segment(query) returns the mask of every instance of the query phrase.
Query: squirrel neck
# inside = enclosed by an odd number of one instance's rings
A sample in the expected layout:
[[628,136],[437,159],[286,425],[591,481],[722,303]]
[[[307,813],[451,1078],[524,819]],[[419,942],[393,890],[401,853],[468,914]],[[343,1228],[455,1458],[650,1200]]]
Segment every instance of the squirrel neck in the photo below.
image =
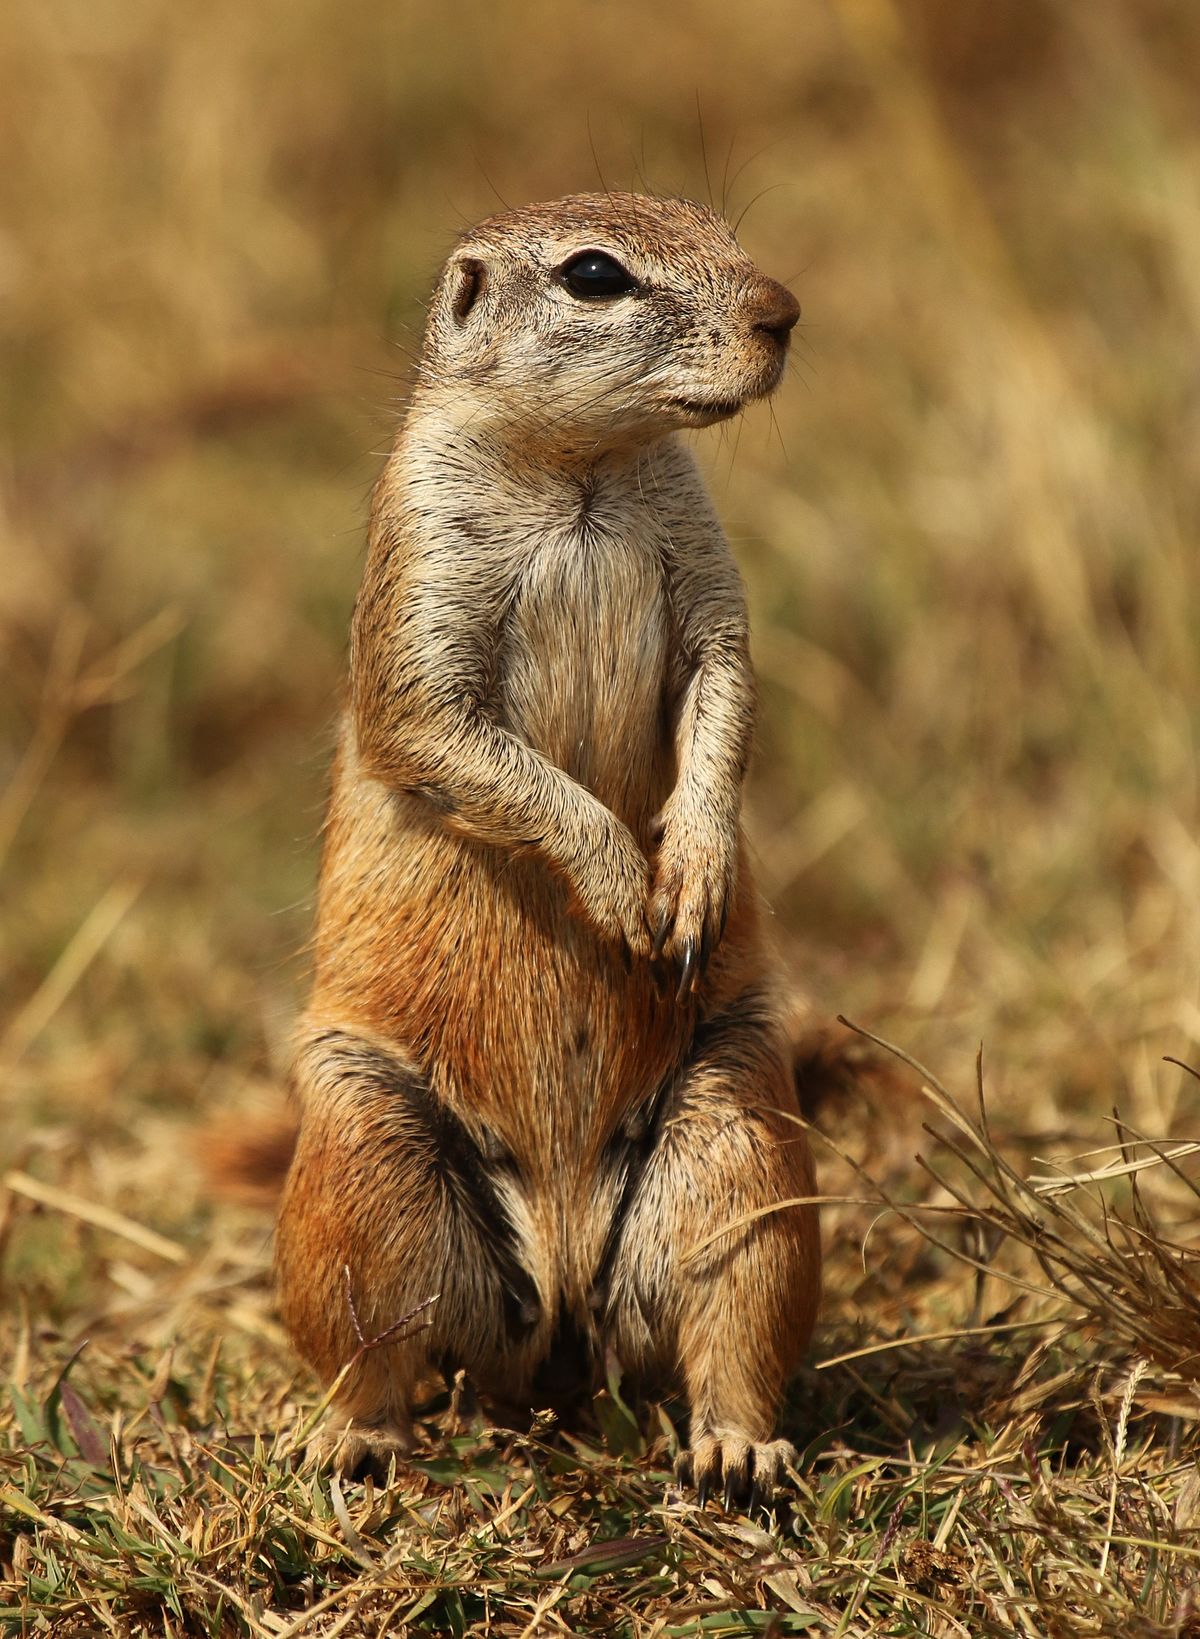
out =
[[552,416],[535,407],[524,417],[513,403],[455,381],[452,388],[424,385],[414,393],[397,448],[407,456],[483,486],[499,482],[509,493],[515,483],[534,490],[573,489],[615,481],[637,482],[658,453],[677,442],[671,429],[597,430],[554,423]]

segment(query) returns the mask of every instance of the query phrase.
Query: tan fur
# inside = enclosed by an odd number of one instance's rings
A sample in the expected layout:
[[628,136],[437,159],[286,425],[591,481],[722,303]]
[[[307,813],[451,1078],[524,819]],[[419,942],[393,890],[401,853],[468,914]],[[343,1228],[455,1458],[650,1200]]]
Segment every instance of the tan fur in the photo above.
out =
[[[303,1123],[278,1222],[277,1263],[283,1314],[299,1349],[329,1381],[358,1348],[343,1269],[367,1337],[436,1293],[428,1330],[363,1354],[337,1401],[353,1424],[337,1456],[351,1470],[409,1446],[412,1391],[432,1364],[465,1369],[503,1406],[547,1405],[611,1345],[627,1370],[682,1387],[689,1399],[694,1476],[702,1491],[723,1479],[731,1495],[773,1485],[789,1448],[772,1440],[779,1398],[809,1336],[820,1281],[816,1210],[791,1206],[739,1224],[693,1255],[721,1227],[813,1190],[779,1001],[738,817],[755,702],[742,580],[679,429],[718,421],[777,385],[797,307],[789,292],[757,271],[721,220],[692,202],[593,194],[522,209],[488,221],[459,241],[434,292],[419,381],[373,504],[369,556],[352,628],[351,697],[334,776],[320,888],[315,983],[294,1075]],[[639,282],[637,292],[590,301],[569,293],[559,270],[584,249],[607,252]]]

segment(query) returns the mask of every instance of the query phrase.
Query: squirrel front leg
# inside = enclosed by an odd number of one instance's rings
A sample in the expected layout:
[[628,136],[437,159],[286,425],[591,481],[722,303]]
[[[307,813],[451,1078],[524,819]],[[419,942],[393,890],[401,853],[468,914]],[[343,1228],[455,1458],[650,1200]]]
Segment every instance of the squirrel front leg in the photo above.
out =
[[[532,847],[566,877],[578,907],[607,939],[625,944],[634,954],[647,955],[650,947],[646,908],[649,889],[648,862],[629,829],[601,801],[523,742],[487,719],[477,705],[465,700],[405,740],[401,783],[414,778],[417,791],[430,791],[446,824],[485,843],[509,848]],[[377,750],[366,755],[373,772],[388,766]]]
[[[677,780],[655,826],[660,839],[650,909],[655,953],[673,962],[680,972],[678,997],[681,1002],[693,992],[723,932],[737,886],[742,792],[754,724],[755,690],[749,655],[747,615],[740,577],[720,533],[676,567],[673,590],[683,652],[692,661],[681,696],[676,727]],[[704,564],[705,574],[697,574],[697,558]]]
[[502,848],[534,850],[566,878],[578,908],[604,936],[643,956],[650,952],[647,912],[649,865],[630,829],[587,789],[491,717],[485,703],[498,637],[498,596],[481,595],[479,583],[456,585],[430,556],[411,552],[401,566],[377,541],[356,612],[352,638],[351,677],[357,750],[366,771],[395,789],[427,796],[447,825],[479,841]]

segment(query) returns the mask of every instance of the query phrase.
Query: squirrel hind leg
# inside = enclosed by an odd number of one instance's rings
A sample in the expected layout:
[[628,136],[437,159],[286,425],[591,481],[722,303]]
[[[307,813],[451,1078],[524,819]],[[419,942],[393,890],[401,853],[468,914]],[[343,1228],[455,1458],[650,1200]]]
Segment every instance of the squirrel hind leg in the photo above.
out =
[[680,1475],[703,1496],[721,1495],[732,1508],[767,1502],[795,1456],[789,1444],[774,1437],[783,1390],[808,1344],[819,1292],[820,1252],[816,1207],[802,1202],[814,1194],[811,1158],[803,1128],[792,1120],[797,1103],[787,1042],[769,1008],[750,995],[708,1024],[653,1133],[614,1248],[604,1323],[622,1364],[640,1373],[668,1361],[690,1407],[690,1449],[681,1457]]
[[303,1113],[296,1153],[286,1184],[276,1232],[276,1271],[282,1317],[295,1343],[326,1385],[345,1372],[334,1402],[330,1432],[317,1451],[345,1473],[378,1472],[411,1447],[411,1405],[419,1387],[441,1360],[462,1366],[482,1382],[526,1377],[550,1330],[535,1282],[522,1262],[519,1236],[492,1176],[503,1160],[485,1157],[458,1120],[403,1057],[343,1030],[315,1033],[299,1057],[296,1076]]

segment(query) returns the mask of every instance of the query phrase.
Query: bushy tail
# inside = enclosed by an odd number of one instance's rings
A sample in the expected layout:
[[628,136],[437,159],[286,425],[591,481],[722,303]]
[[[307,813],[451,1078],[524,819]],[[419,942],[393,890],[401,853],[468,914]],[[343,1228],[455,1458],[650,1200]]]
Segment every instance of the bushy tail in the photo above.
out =
[[801,1113],[807,1120],[835,1117],[848,1107],[876,1109],[885,1106],[895,1111],[913,1104],[914,1078],[862,1037],[837,1021],[818,1018],[804,999],[795,1000],[788,1019],[797,1094]]
[[201,1139],[205,1171],[215,1196],[272,1207],[281,1193],[296,1146],[299,1124],[297,1114],[281,1100],[278,1107],[266,1109],[247,1118],[231,1119],[210,1129]]

